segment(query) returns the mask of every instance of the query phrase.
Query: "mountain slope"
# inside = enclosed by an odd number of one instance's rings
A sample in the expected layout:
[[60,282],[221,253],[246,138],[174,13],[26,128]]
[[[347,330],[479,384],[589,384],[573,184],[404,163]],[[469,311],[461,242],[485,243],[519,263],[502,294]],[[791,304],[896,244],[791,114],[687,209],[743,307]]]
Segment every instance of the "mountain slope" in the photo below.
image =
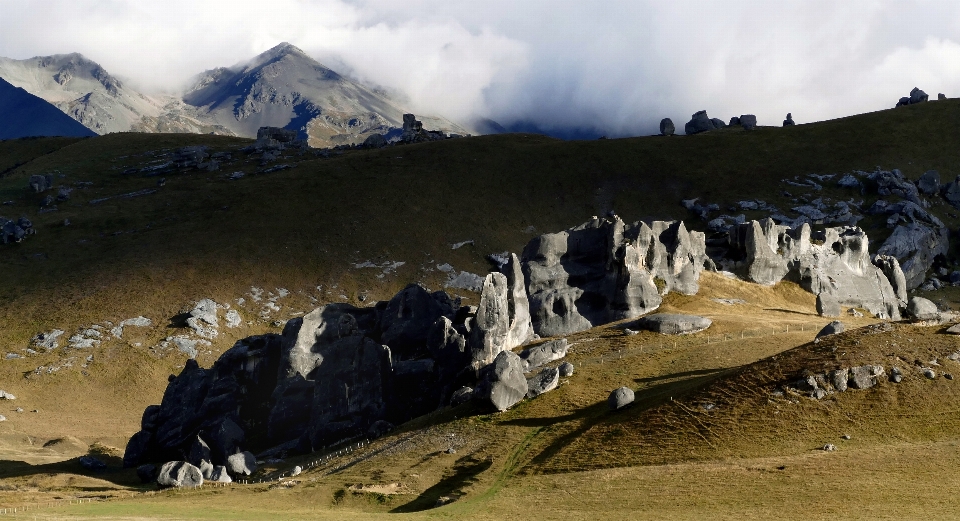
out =
[[76,137],[95,136],[95,133],[69,117],[57,108],[42,99],[14,86],[0,78],[0,139],[8,139],[32,136],[65,136]]
[[98,64],[77,53],[16,60],[0,57],[0,76],[12,84],[49,102],[74,119],[98,134],[129,131],[154,132],[229,133],[224,129],[204,124],[192,114],[192,108],[171,97],[153,97],[144,95],[110,74]]
[[[311,58],[295,46],[283,43],[258,56],[246,65],[210,70],[198,76],[195,84],[183,97],[187,104],[197,107],[214,121],[241,136],[254,136],[260,126],[277,126],[299,131],[303,137],[309,137],[311,145],[322,146],[361,142],[372,133],[389,134],[402,126],[402,114],[406,111],[388,97],[349,80]],[[468,131],[441,118],[422,118],[429,129],[464,134]]]

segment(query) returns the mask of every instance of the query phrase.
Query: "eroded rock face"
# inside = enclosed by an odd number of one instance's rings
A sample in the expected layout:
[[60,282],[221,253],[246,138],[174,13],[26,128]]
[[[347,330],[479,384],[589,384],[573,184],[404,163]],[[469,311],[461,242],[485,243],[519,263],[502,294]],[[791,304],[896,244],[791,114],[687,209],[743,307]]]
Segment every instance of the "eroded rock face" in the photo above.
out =
[[[869,256],[867,235],[858,227],[827,228],[823,233],[821,245],[812,240],[810,226],[805,224],[795,229],[775,224],[768,218],[762,224],[755,221],[743,224],[731,230],[729,240],[733,256],[742,259],[740,268],[745,278],[754,282],[770,285],[785,279],[796,281],[809,291],[846,307],[864,308],[880,318],[900,319],[901,301],[884,271],[872,263]],[[892,263],[896,260],[886,259],[887,273],[895,274],[899,266]]]
[[523,271],[526,278],[533,328],[540,336],[561,336],[613,321],[635,317],[658,308],[662,298],[654,279],[663,281],[664,293],[671,290],[693,295],[697,290],[700,271],[708,264],[704,233],[687,231],[682,222],[655,222],[650,226],[644,223],[626,225],[618,218],[612,220],[596,219],[563,232],[543,235],[533,240],[525,247],[522,258]]
[[525,372],[530,372],[550,362],[564,358],[568,350],[568,341],[564,338],[546,342],[536,346],[525,349],[519,353],[523,366]]
[[907,288],[912,289],[921,285],[925,280],[927,271],[933,266],[936,257],[946,255],[949,247],[949,230],[937,219],[939,225],[920,222],[914,222],[897,226],[891,235],[878,250],[878,254],[895,257],[900,260]]
[[559,382],[560,374],[558,368],[545,368],[535,376],[528,380],[527,385],[528,390],[526,397],[533,398],[550,391],[556,388]]
[[692,115],[690,121],[685,124],[685,132],[687,135],[691,135],[708,131],[713,130],[717,128],[705,110],[701,110]]
[[675,131],[675,126],[670,118],[663,118],[660,123],[660,134],[664,136],[670,136],[674,135]]

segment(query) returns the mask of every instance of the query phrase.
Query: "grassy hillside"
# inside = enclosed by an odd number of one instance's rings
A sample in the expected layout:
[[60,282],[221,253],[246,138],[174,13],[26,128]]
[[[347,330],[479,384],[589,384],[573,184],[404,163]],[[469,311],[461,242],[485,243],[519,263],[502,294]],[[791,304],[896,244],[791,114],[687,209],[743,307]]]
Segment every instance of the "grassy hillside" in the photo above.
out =
[[[960,174],[960,100],[948,100],[789,128],[728,129],[695,136],[563,142],[536,135],[499,135],[344,153],[330,157],[292,153],[265,167],[238,150],[251,141],[216,136],[115,134],[84,140],[44,139],[0,142],[0,202],[0,216],[29,216],[39,233],[20,244],[0,247],[0,353],[24,353],[34,334],[57,327],[67,332],[144,315],[155,323],[88,350],[63,349],[0,362],[0,388],[18,395],[0,428],[0,505],[61,497],[126,496],[141,490],[130,471],[83,478],[73,458],[90,448],[114,454],[138,427],[142,407],[159,400],[168,375],[182,367],[184,356],[156,349],[164,338],[182,331],[178,316],[207,296],[241,311],[241,328],[226,330],[197,356],[205,367],[240,337],[277,330],[285,320],[332,300],[364,305],[388,297],[411,280],[442,288],[441,263],[476,273],[487,272],[487,253],[520,250],[534,234],[560,230],[613,209],[625,219],[685,219],[693,230],[704,225],[680,206],[680,199],[696,197],[725,206],[743,198],[758,198],[788,208],[781,179],[810,174],[899,167],[910,179],[936,168],[947,181]],[[544,518],[561,518],[564,510],[597,509],[614,520],[633,508],[683,520],[697,513],[778,512],[769,499],[829,502],[838,513],[858,492],[882,499],[887,509],[910,517],[919,510],[904,505],[909,497],[936,497],[956,482],[930,479],[932,469],[892,454],[935,454],[937,469],[955,464],[957,395],[953,381],[916,379],[818,402],[769,402],[775,381],[795,369],[861,360],[889,365],[891,352],[906,360],[945,356],[957,348],[954,337],[908,326],[883,334],[852,333],[832,343],[806,344],[826,321],[814,315],[813,297],[789,283],[766,289],[707,274],[700,296],[670,295],[663,308],[707,315],[716,321],[708,333],[684,337],[673,346],[652,335],[625,336],[614,325],[572,336],[577,374],[557,390],[501,415],[479,416],[455,408],[421,420],[370,446],[348,468],[333,470],[347,459],[310,472],[292,489],[267,485],[157,495],[48,513],[128,518],[147,511],[161,517],[267,518],[280,505],[295,515],[363,518],[393,511],[477,519],[542,512]],[[165,161],[168,150],[197,143],[233,155],[217,172],[186,171],[153,178],[131,172]],[[55,172],[57,183],[74,187],[71,198],[40,214],[41,196],[26,190],[28,176]],[[620,384],[638,389],[638,405],[614,416],[605,411],[605,395]],[[717,483],[730,479],[729,497],[695,490],[689,480]],[[879,476],[898,468],[906,475],[901,489],[879,483]],[[276,298],[279,311],[253,301],[253,286]],[[956,229],[955,211],[938,201],[932,210]],[[854,484],[843,477],[851,465],[873,477]],[[462,493],[465,498],[434,512],[437,498]],[[856,195],[826,186],[822,194],[841,200]],[[844,450],[827,456],[813,449],[834,442]],[[728,307],[712,298],[743,298],[749,305]],[[592,481],[606,483],[587,494],[573,493]],[[263,173],[278,163],[292,168]],[[470,302],[471,292],[454,290]]]

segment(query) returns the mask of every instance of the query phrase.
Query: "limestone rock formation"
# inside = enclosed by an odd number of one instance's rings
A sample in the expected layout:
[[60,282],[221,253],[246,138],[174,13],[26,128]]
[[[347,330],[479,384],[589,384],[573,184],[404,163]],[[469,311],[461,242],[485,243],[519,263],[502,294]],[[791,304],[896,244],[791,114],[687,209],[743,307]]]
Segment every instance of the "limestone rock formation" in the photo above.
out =
[[241,476],[248,476],[256,472],[257,467],[255,456],[249,452],[246,451],[228,456],[225,467],[228,472],[234,477]]
[[897,226],[893,232],[878,250],[878,254],[894,257],[900,260],[900,265],[904,275],[907,289],[912,289],[921,285],[925,279],[927,271],[932,267],[937,256],[946,256],[949,246],[949,231],[940,221],[931,215],[935,222],[929,223],[918,221]]
[[[828,228],[813,241],[809,224],[804,224],[797,229],[775,224],[767,218],[762,224],[755,221],[738,226],[730,231],[731,256],[741,260],[739,269],[748,280],[769,285],[784,279],[793,280],[815,295],[826,294],[842,306],[862,308],[881,318],[900,319],[901,300],[883,271],[870,261],[867,235],[858,227]],[[895,259],[887,259],[887,272],[894,274],[899,267],[892,264]]]
[[788,126],[792,126],[796,124],[795,123],[792,117],[792,113],[788,113],[785,120],[783,121],[783,125],[784,127]]
[[739,118],[739,123],[744,129],[748,130],[752,130],[756,128],[757,124],[757,119],[755,115],[751,114],[741,115]]
[[53,186],[53,178],[52,174],[41,175],[37,174],[30,176],[28,183],[29,188],[35,193],[42,193],[52,188]]
[[839,321],[833,321],[825,326],[817,333],[816,338],[819,339],[823,337],[829,336],[837,334],[844,332],[845,328],[844,324]]
[[705,265],[713,265],[706,256],[705,235],[699,232],[688,232],[682,222],[653,222],[651,227],[644,222],[626,225],[618,218],[611,220],[595,218],[589,222],[563,232],[543,235],[534,239],[525,247],[522,257],[523,272],[525,276],[534,331],[541,336],[561,336],[602,324],[638,316],[657,308],[663,299],[654,281],[658,279],[663,282],[664,292],[675,291],[694,295],[698,289],[699,275]]

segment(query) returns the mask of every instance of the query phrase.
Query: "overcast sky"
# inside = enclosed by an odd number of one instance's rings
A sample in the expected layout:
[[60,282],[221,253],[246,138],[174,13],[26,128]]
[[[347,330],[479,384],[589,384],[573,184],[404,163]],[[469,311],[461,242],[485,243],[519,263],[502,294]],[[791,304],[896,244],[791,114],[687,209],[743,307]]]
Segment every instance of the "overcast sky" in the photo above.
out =
[[788,111],[799,124],[888,108],[917,85],[934,98],[938,92],[960,97],[960,1],[832,1],[745,0],[741,1],[431,0],[0,0],[0,56],[19,58],[79,51],[109,71],[146,89],[177,89],[199,71],[243,61],[286,40],[329,66],[361,80],[405,93],[413,110],[463,120],[484,115],[505,124],[526,119],[547,130],[580,127],[613,136],[655,133],[661,117],[671,117],[680,129],[697,109],[726,120],[735,115],[755,113],[762,125],[779,125]]

